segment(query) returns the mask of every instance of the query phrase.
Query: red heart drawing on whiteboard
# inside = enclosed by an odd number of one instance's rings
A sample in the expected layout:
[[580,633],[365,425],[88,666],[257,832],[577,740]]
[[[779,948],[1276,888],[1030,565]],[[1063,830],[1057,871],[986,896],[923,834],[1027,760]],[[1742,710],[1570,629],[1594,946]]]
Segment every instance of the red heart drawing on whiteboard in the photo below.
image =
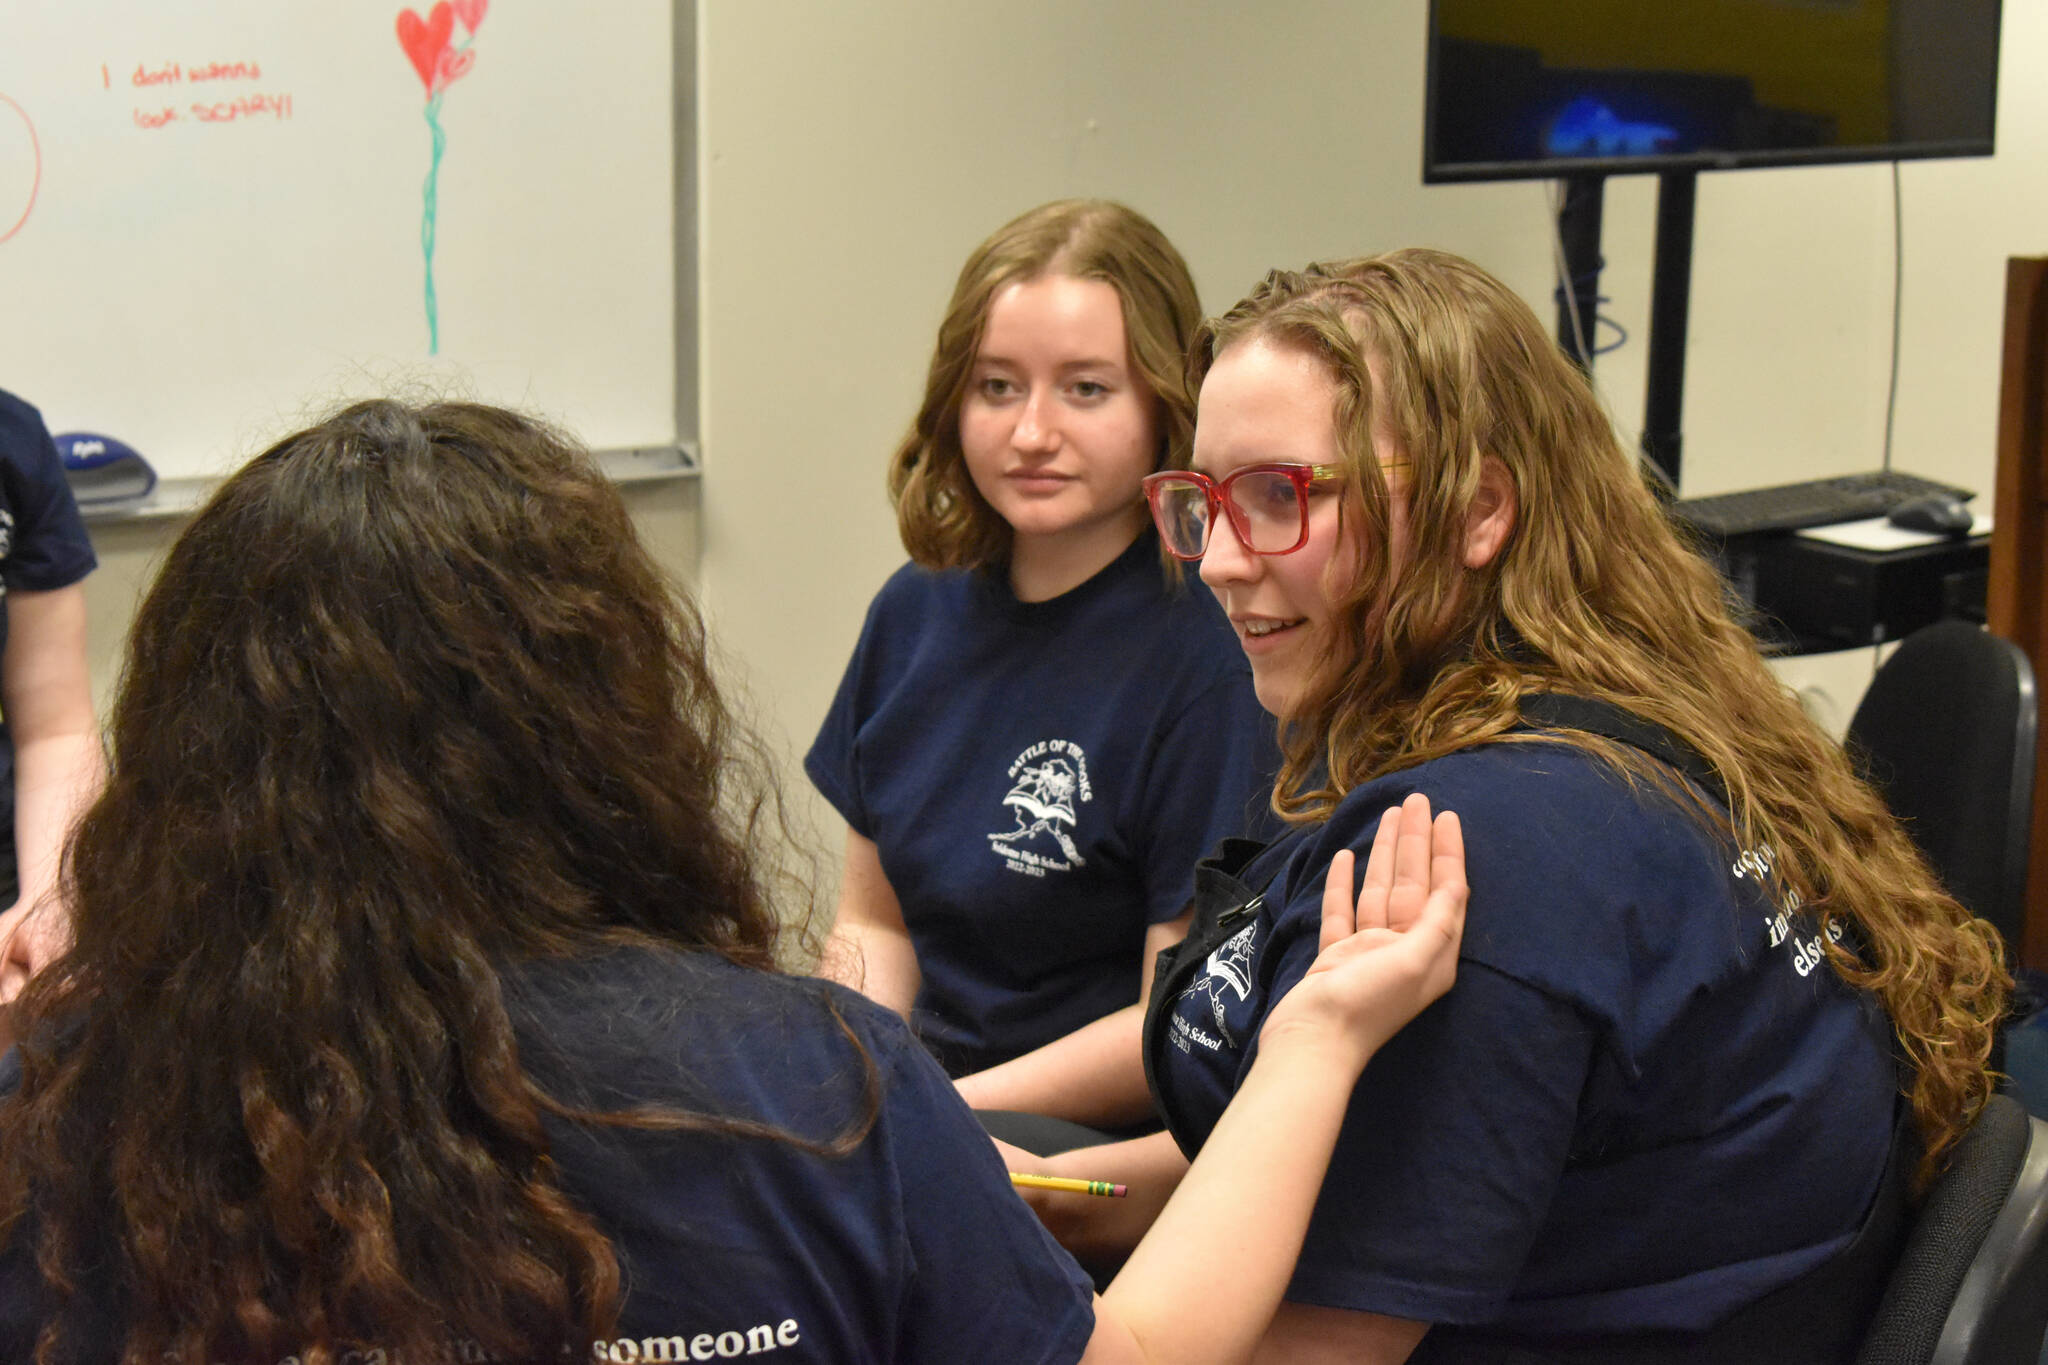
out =
[[465,31],[473,35],[477,32],[488,8],[488,0],[452,0],[454,10]]
[[448,0],[442,0],[434,5],[425,20],[412,10],[401,10],[397,16],[396,29],[399,41],[427,89],[431,92],[442,55],[451,34],[454,17]]
[[469,50],[456,51],[452,48],[445,48],[440,54],[438,70],[440,84],[444,87],[457,79],[468,71],[474,62],[476,54]]

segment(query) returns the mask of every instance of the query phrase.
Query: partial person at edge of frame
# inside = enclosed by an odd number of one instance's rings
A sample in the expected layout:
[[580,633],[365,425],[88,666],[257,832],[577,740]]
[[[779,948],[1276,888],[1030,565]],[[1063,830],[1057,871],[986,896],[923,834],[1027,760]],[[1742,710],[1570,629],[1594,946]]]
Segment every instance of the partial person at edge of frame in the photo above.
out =
[[[1893,1262],[1907,1207],[1988,1097],[1987,1055],[2010,986],[1993,933],[1945,894],[1886,808],[1768,670],[1712,568],[1666,521],[1586,382],[1515,294],[1468,261],[1415,249],[1274,274],[1202,333],[1190,360],[1200,402],[1190,473],[1156,475],[1148,489],[1163,536],[1199,567],[1236,627],[1287,754],[1275,801],[1297,828],[1271,849],[1236,844],[1208,865],[1192,931],[1160,971],[1145,1056],[1170,1133],[1045,1161],[1167,1183],[1234,1091],[1264,1013],[1285,999],[1314,950],[1317,891],[1335,852],[1363,845],[1381,811],[1418,791],[1461,812],[1469,852],[1470,920],[1457,987],[1380,1056],[1361,1081],[1285,1302],[1264,1344],[1271,1359],[1641,1362],[1682,1359],[1821,1362],[1850,1359]],[[1142,1231],[1142,1210],[1033,1194],[1030,1201],[1067,1244],[1100,1256]]]
[[65,864],[75,937],[17,1001],[24,1043],[0,1061],[0,1359],[66,1365],[117,1359],[332,1364],[374,1350],[391,1359],[529,1361],[771,1355],[858,1363],[1243,1361],[1278,1301],[1354,1079],[1372,1051],[1452,980],[1464,897],[1456,819],[1415,801],[1394,814],[1355,903],[1348,866],[1335,879],[1318,972],[1267,1025],[1259,1065],[1150,1239],[1102,1299],[1013,1194],[998,1157],[945,1075],[894,1016],[836,984],[782,973],[771,838],[784,832],[767,763],[716,693],[701,619],[643,549],[619,496],[583,450],[535,423],[490,407],[367,402],[281,442],[228,480],[178,537],[138,612],[110,731],[108,783],[73,835]]
[[1202,312],[1184,260],[1150,220],[1115,202],[1069,199],[1040,206],[1000,228],[967,258],[941,323],[919,412],[890,464],[889,487],[910,561],[880,591],[806,765],[817,788],[848,821],[839,914],[820,970],[906,1016],[976,1108],[1046,1115],[1103,1130],[1155,1127],[1137,1051],[1142,1004],[1156,952],[1185,933],[1194,862],[1222,836],[1275,829],[1267,803],[1278,758],[1271,727],[1214,601],[1158,551],[1139,480],[1184,456],[1193,418],[1184,357]]
[[0,1048],[11,1039],[5,1008],[31,976],[62,949],[69,921],[54,899],[62,844],[72,820],[97,791],[101,776],[100,740],[92,703],[86,641],[86,605],[82,582],[97,562],[54,443],[37,409],[0,389],[0,611],[0,846],[0,1035]]

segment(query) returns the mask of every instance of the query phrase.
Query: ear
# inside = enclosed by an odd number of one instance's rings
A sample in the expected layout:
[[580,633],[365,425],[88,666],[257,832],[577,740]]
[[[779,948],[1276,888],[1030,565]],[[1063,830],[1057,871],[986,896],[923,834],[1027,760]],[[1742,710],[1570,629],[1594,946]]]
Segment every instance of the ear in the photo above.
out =
[[1487,455],[1482,458],[1479,487],[1466,516],[1462,562],[1467,569],[1478,570],[1492,562],[1510,537],[1517,522],[1518,502],[1515,484],[1505,464],[1495,456]]

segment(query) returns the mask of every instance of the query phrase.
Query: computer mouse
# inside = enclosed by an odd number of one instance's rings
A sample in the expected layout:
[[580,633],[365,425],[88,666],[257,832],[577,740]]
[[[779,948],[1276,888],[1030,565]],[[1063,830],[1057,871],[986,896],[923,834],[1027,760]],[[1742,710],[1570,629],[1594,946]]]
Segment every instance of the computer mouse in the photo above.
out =
[[1974,523],[1974,514],[1962,499],[1946,494],[1932,494],[1907,500],[1894,507],[1886,518],[1890,525],[1903,529],[1955,536],[1968,534]]

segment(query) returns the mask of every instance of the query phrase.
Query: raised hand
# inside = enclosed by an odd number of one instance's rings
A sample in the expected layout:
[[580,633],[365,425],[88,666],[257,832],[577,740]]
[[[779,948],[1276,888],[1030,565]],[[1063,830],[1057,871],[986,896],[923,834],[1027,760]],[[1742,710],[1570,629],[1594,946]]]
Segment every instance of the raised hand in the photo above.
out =
[[1322,1049],[1334,1060],[1355,1061],[1358,1067],[1403,1025],[1450,988],[1454,975],[1467,895],[1461,827],[1454,812],[1432,816],[1428,798],[1418,793],[1382,816],[1355,903],[1351,892],[1354,858],[1348,849],[1334,855],[1326,878],[1318,955],[1301,981],[1270,1010],[1260,1037],[1261,1052],[1297,1045]]

